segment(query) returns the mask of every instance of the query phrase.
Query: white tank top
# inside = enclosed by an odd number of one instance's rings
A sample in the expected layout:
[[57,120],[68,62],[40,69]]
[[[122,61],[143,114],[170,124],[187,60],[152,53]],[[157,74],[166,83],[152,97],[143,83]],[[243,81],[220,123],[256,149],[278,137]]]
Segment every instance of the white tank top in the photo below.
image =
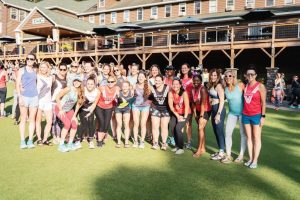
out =
[[99,91],[99,90],[95,88],[93,91],[89,92],[85,86],[84,91],[85,96],[89,103],[91,103],[95,102],[96,99],[98,95]]
[[46,103],[51,103],[51,94],[52,80],[52,76],[44,77],[46,76],[37,75],[37,86],[39,102]]

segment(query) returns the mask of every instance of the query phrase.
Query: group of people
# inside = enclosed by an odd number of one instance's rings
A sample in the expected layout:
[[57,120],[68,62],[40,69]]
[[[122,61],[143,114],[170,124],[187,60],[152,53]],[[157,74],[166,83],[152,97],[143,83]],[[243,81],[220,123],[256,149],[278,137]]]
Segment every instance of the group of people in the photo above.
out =
[[[36,56],[29,53],[26,58],[26,65],[17,70],[15,85],[15,93],[20,114],[20,121],[19,128],[21,139],[20,149],[33,148],[37,145],[52,145],[48,138],[52,134],[54,144],[58,144],[58,150],[62,152],[72,151],[82,148],[81,143],[86,136],[90,149],[95,148],[94,142],[96,138],[96,147],[103,148],[110,129],[116,148],[124,147],[145,148],[146,135],[151,138],[152,149],[168,150],[168,143],[175,143],[172,150],[176,155],[184,153],[184,130],[186,130],[187,138],[186,148],[191,150],[192,126],[193,117],[197,123],[198,141],[196,150],[192,157],[198,157],[206,153],[205,142],[205,128],[210,119],[217,142],[218,151],[211,155],[211,159],[226,163],[236,162],[243,163],[245,150],[248,148],[249,160],[243,164],[251,168],[256,168],[261,147],[261,131],[264,123],[266,106],[266,90],[263,84],[255,80],[257,76],[255,67],[251,66],[246,70],[247,84],[237,81],[235,72],[228,70],[222,75],[218,69],[206,70],[193,69],[186,63],[181,66],[178,74],[175,74],[175,70],[172,65],[165,68],[165,77],[161,72],[159,66],[153,64],[148,71],[139,69],[137,64],[130,65],[127,75],[123,66],[106,64],[94,66],[92,62],[86,62],[82,65],[73,61],[70,66],[62,63],[57,66],[56,73],[52,75],[50,63],[43,61],[35,68]],[[238,157],[234,160],[232,156],[232,135],[238,121],[240,134],[240,151]],[[27,120],[29,124],[29,137],[25,142],[25,127]],[[229,110],[227,117],[226,127],[224,127],[226,114],[225,98],[228,102]],[[41,125],[44,113],[46,124],[43,131]],[[4,84],[0,70],[0,93],[2,84]],[[38,140],[35,145],[33,141],[34,132]]]

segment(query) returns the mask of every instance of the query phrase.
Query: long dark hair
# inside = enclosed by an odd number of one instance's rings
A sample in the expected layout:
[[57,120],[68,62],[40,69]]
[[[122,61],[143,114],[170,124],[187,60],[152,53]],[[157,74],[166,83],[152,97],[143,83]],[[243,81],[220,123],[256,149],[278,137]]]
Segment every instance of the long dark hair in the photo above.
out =
[[143,95],[144,99],[147,99],[150,93],[150,91],[148,83],[147,74],[145,70],[140,70],[138,74],[138,78],[140,74],[141,76],[141,74],[145,76],[144,86]]
[[[189,69],[188,76],[188,78],[192,78],[193,75],[191,69],[190,65],[188,63],[184,63],[184,64],[182,64],[181,69],[183,65],[186,65]],[[180,78],[183,79],[184,77],[184,73],[183,75],[180,68]]]
[[174,77],[172,83],[175,81],[178,81],[180,85],[180,90],[178,95],[181,96],[182,96],[185,91],[182,85],[182,80],[181,82],[180,78],[176,77]]
[[[209,74],[209,78],[208,89],[211,89],[212,87],[214,88],[219,84],[221,84],[222,86],[221,79],[221,75],[219,70],[215,68],[214,68],[210,70]],[[211,76],[214,72],[216,73],[218,78],[216,82],[213,83],[211,80]]]

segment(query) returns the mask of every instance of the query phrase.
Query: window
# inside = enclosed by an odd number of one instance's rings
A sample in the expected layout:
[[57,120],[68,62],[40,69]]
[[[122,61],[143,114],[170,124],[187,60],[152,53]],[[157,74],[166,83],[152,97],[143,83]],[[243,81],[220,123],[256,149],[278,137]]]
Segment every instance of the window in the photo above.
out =
[[219,27],[210,27],[206,28],[207,32],[206,30],[205,40],[207,43],[214,42],[228,42],[229,36],[229,31],[227,30],[228,26],[221,26]]
[[112,12],[111,15],[111,23],[117,23],[117,13],[116,12]]
[[26,12],[21,10],[19,12],[19,20],[20,22],[24,20],[26,16]]
[[14,8],[11,8],[10,11],[10,19],[15,20],[19,19],[18,18],[18,10]]
[[186,15],[186,4],[184,3],[180,3],[179,6],[179,16],[183,16]]
[[200,14],[201,14],[201,2],[199,1],[195,1],[194,4],[194,13],[195,15]]
[[143,19],[143,8],[138,8],[137,11],[137,21],[142,21]]
[[89,15],[89,22],[91,23],[95,23],[95,16],[93,15]]
[[80,16],[79,19],[80,20],[84,20],[84,16]]
[[274,6],[275,5],[275,1],[274,3],[275,0],[266,0],[266,6]]
[[233,7],[234,5],[234,0],[227,0],[226,6],[229,7]]
[[285,0],[285,5],[289,5],[294,4],[294,0]]
[[209,0],[209,13],[212,13],[217,12],[217,0]]
[[151,14],[150,19],[157,19],[158,15],[158,7],[154,6],[156,7],[151,7]]
[[130,10],[126,10],[124,11],[123,20],[125,22],[130,22]]
[[105,14],[103,13],[102,12],[99,16],[99,24],[101,25],[105,25]]
[[105,0],[99,0],[99,7],[105,7]]
[[255,0],[246,0],[245,3],[246,1],[246,6],[252,4],[254,5],[255,4]]
[[247,26],[249,26],[248,31],[248,35],[251,36],[267,36],[265,37],[270,36],[271,38],[272,34],[272,24],[275,22],[263,22],[259,23],[251,23]]
[[171,17],[172,10],[170,9],[172,9],[171,5],[165,5],[165,16],[166,18]]

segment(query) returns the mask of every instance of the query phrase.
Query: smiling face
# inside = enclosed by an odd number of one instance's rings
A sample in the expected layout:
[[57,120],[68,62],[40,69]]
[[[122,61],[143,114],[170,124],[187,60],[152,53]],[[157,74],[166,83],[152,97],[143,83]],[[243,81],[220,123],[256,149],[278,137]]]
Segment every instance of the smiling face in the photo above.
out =
[[33,66],[35,62],[35,58],[34,55],[28,55],[26,59],[27,66],[33,67],[31,66]]
[[77,63],[72,63],[71,65],[70,72],[75,73],[77,73],[79,66]]
[[218,78],[217,72],[212,72],[210,78],[212,83],[213,83],[217,82]]
[[114,75],[118,77],[119,76],[121,75],[120,70],[119,68],[115,67],[113,69]]
[[169,77],[173,77],[174,75],[174,70],[166,70],[166,76]]
[[163,79],[159,76],[158,75],[155,79],[155,85],[157,88],[163,85]]
[[122,90],[125,94],[126,93],[129,91],[130,85],[128,82],[123,82],[122,86]]
[[138,75],[137,81],[138,79],[138,83],[142,84],[143,83],[145,82],[146,78],[145,74],[141,73]]
[[93,91],[95,88],[95,81],[91,79],[88,79],[86,85],[87,90],[89,91]]
[[256,74],[255,70],[247,70],[246,75],[249,82],[255,81],[256,79],[257,74]]
[[195,88],[199,87],[202,83],[201,79],[197,76],[194,76],[193,79],[193,84]]
[[156,77],[159,73],[159,69],[156,67],[152,67],[151,72],[152,77]]
[[110,72],[110,66],[106,65],[104,66],[102,71],[104,75],[108,75]]
[[65,65],[60,65],[59,68],[59,74],[64,77],[66,76],[67,72],[67,66]]
[[92,65],[90,64],[92,63],[86,63],[85,66],[85,71],[86,73],[90,73],[93,69]]
[[233,84],[233,78],[234,78],[232,73],[230,72],[226,72],[224,78],[226,82],[227,85]]
[[182,65],[181,69],[181,73],[184,75],[188,74],[190,70],[186,64]]
[[137,75],[138,71],[138,66],[134,65],[131,67],[131,72],[132,76],[133,76]]
[[49,70],[49,66],[45,63],[42,63],[39,67],[39,72],[43,75],[47,75],[48,74],[50,69]]
[[81,85],[81,81],[80,81],[76,79],[73,81],[73,85],[75,88],[79,88]]
[[114,87],[116,83],[116,82],[115,78],[111,77],[109,77],[107,81],[107,86],[110,88]]
[[179,80],[173,80],[172,84],[172,88],[175,92],[179,92],[181,87],[181,84]]

